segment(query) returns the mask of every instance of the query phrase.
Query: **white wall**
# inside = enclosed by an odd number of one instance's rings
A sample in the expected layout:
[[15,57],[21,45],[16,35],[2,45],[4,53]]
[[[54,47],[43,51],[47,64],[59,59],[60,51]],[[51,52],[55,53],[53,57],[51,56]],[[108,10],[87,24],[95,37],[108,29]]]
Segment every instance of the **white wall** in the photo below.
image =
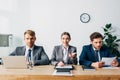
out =
[[[6,56],[7,54],[7,52],[11,52],[16,46],[20,45],[24,45],[23,39],[23,35],[24,31],[28,29],[32,29],[36,32],[37,36],[37,39],[36,44],[38,45],[42,45],[44,48],[50,59],[52,53],[53,47],[54,46],[60,44],[61,44],[60,37],[61,33],[65,31],[68,31],[71,35],[72,39],[70,43],[70,44],[75,46],[77,47],[78,55],[78,57],[80,53],[83,45],[85,44],[89,44],[89,36],[92,32],[97,31],[103,33],[102,27],[106,24],[108,23],[112,23],[118,31],[117,30],[117,34],[119,34],[120,27],[120,9],[119,11],[120,5],[120,0],[73,0],[0,0],[0,21],[3,23],[0,23],[0,28],[1,26],[0,33],[13,34],[14,36],[12,50],[9,51],[9,48],[5,53],[5,50],[0,50],[3,55],[3,52]],[[87,12],[91,17],[91,19],[89,23],[81,23],[80,20],[80,14],[85,13],[83,12]]]

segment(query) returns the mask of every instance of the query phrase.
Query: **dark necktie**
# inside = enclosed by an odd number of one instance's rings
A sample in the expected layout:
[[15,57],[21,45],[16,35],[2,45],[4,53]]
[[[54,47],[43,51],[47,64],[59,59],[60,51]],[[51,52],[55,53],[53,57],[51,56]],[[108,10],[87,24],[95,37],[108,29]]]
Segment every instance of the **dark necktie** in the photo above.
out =
[[98,50],[95,50],[95,60],[98,61],[99,61],[98,52]]
[[32,61],[31,60],[31,49],[28,49],[28,55],[27,53],[28,62]]

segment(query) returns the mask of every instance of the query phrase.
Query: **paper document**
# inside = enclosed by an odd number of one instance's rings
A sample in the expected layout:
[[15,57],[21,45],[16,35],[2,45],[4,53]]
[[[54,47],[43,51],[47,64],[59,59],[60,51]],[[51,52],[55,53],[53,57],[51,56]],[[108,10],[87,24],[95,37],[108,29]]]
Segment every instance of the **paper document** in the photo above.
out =
[[119,67],[115,67],[109,66],[111,67],[102,67],[102,69],[120,69]]
[[57,72],[57,70],[54,70],[53,74],[51,75],[58,76],[72,76],[73,74],[72,75],[72,70],[71,70],[68,72]]
[[111,62],[115,59],[117,58],[115,57],[108,57],[110,58],[106,57],[102,57],[102,60],[100,60],[106,63],[103,65],[111,65]]
[[65,68],[72,69],[74,67],[71,65],[65,65],[63,66],[56,66],[56,68]]

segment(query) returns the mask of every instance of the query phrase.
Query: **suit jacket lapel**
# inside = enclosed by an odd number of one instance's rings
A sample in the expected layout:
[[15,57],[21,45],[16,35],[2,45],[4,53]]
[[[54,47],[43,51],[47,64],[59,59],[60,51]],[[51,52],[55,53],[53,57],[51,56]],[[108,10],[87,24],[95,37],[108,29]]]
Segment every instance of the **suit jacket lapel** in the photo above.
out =
[[72,51],[71,50],[71,46],[69,46],[68,49],[68,55],[67,60],[68,58],[68,64],[70,61],[69,53],[70,55]]
[[90,47],[91,51],[91,55],[94,55],[95,58],[95,52],[92,45]]
[[24,46],[22,50],[21,55],[25,55],[26,47]]
[[101,60],[103,55],[104,57],[104,49],[103,51],[101,46],[100,52],[100,56]]
[[68,50],[68,54],[72,53],[71,52],[71,47],[69,45]]
[[60,54],[59,55],[62,59],[62,61],[64,56],[62,46],[61,44],[60,49]]
[[33,59],[35,55],[36,52],[37,54],[36,46],[34,44],[33,53]]

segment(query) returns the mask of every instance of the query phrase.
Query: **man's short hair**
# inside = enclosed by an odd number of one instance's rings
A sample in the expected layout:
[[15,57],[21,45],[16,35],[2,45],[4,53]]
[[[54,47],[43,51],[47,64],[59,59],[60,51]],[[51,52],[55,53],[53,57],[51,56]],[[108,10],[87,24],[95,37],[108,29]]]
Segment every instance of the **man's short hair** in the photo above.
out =
[[35,36],[35,32],[32,30],[28,30],[24,32],[24,35],[28,34],[32,36]]
[[61,35],[61,39],[63,35],[68,35],[71,40],[71,37],[69,33],[67,32],[63,32]]
[[102,34],[98,33],[100,32],[95,32],[90,35],[90,40],[93,41],[93,39],[100,38],[104,39],[103,38]]

